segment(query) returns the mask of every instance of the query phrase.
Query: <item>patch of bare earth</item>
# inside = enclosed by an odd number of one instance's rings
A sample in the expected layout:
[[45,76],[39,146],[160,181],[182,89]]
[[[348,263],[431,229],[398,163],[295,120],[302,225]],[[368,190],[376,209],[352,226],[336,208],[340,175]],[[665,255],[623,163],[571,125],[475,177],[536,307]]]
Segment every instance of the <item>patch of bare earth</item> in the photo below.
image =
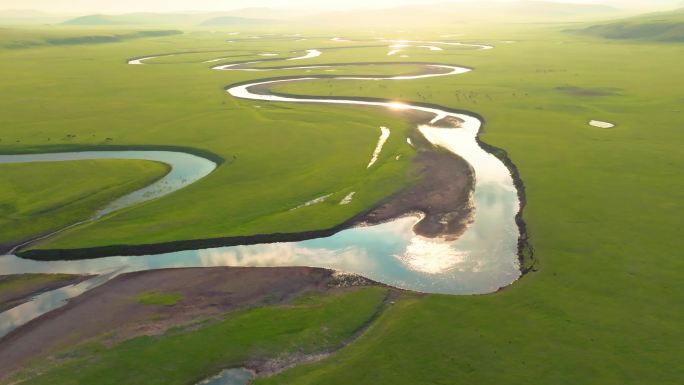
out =
[[[374,209],[362,218],[361,222],[368,225],[383,223],[405,215],[419,213],[423,214],[422,220],[415,225],[414,230],[417,234],[430,238],[441,237],[452,239],[461,235],[471,222],[473,213],[472,194],[474,183],[474,173],[470,165],[457,155],[435,147],[424,138],[419,132],[411,136],[411,142],[419,152],[414,159],[419,179],[410,187],[401,192]],[[462,122],[455,118],[445,118],[436,125],[459,127]]]
[[[90,339],[105,337],[105,343],[114,343],[141,335],[153,335],[160,334],[175,326],[186,325],[244,307],[284,303],[306,291],[326,291],[334,288],[375,284],[370,281],[351,275],[341,276],[329,270],[313,268],[240,268],[217,267],[211,268],[167,269],[125,274],[72,300],[65,306],[38,318],[0,339],[0,379],[19,369],[30,360],[47,356],[56,350],[78,344]],[[137,295],[151,291],[162,293],[180,293],[184,299],[173,305],[143,305],[136,300]]]

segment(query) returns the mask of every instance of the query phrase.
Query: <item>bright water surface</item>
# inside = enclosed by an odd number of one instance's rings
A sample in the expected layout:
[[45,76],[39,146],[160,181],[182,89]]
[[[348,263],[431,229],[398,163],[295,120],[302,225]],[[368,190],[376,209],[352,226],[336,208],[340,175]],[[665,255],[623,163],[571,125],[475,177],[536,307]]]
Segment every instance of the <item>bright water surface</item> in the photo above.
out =
[[201,382],[196,385],[245,385],[249,383],[254,377],[253,373],[245,369],[228,369],[221,372],[217,375]]

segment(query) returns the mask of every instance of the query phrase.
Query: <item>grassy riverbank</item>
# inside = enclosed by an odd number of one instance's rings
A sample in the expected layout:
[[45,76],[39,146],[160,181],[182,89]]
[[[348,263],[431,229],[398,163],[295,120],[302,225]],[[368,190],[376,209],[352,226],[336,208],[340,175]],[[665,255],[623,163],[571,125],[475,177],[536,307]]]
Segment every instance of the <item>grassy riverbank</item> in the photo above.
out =
[[160,336],[138,337],[113,346],[97,341],[58,354],[59,359],[48,364],[43,361],[34,363],[32,371],[25,371],[23,376],[10,379],[10,383],[20,379],[22,384],[78,384],[95,383],[103,385],[112,384],[193,384],[224,369],[274,360],[301,357],[337,348],[365,326],[380,309],[388,290],[381,288],[363,288],[333,293],[304,293],[288,305],[269,306],[237,311],[222,317],[187,326],[173,329]]
[[0,164],[0,228],[0,244],[9,245],[29,238],[33,236],[54,231],[76,222],[87,219],[99,209],[119,197],[148,185],[168,173],[168,167],[160,163],[144,161],[116,160],[89,160],[83,161],[6,164]]
[[[681,229],[684,216],[681,144],[684,140],[683,54],[682,45],[604,40],[560,32],[568,26],[521,26],[453,31],[497,46],[493,51],[407,51],[408,58],[386,57],[387,47],[326,53],[306,64],[346,61],[393,60],[430,61],[471,66],[476,71],[457,77],[388,83],[327,81],[283,87],[286,91],[326,95],[372,96],[429,102],[480,113],[487,121],[482,140],[506,150],[520,170],[528,195],[525,216],[538,262],[537,270],[501,293],[474,297],[429,296],[402,300],[386,311],[361,339],[323,362],[302,366],[256,383],[299,384],[651,384],[680,384],[682,375],[684,294]],[[16,148],[15,139],[32,146],[45,145],[45,132],[78,134],[74,143],[95,144],[110,136],[116,144],[191,145],[237,161],[220,168],[214,175],[185,190],[44,245],[66,247],[173,240],[194,237],[316,228],[338,222],[408,182],[410,151],[402,137],[410,125],[381,111],[371,109],[256,103],[234,100],[224,94],[222,86],[264,74],[209,72],[206,64],[125,66],[122,58],[157,52],[220,47],[218,40],[199,33],[178,37],[68,50],[47,49],[4,53],[0,68],[22,68],[36,77],[7,79],[11,92],[30,94],[37,102],[31,107],[10,98],[2,99],[3,139],[0,149]],[[255,39],[244,45],[251,50],[278,51],[340,45],[326,39],[279,42]],[[382,124],[397,130],[386,146],[380,167],[368,174],[365,168]],[[329,203],[291,212],[289,208],[332,191],[338,194]],[[353,190],[363,192],[352,206],[337,206],[338,198]],[[590,118],[617,123],[615,129],[599,129],[588,126]],[[50,119],[44,122],[26,118],[38,105]],[[432,41],[448,31],[414,33]],[[59,90],[69,95],[54,103],[49,95]],[[138,357],[167,357],[164,351]],[[40,75],[47,62],[53,73]],[[85,80],[77,76],[86,69],[91,76]],[[397,154],[405,155],[400,162],[392,161]]]

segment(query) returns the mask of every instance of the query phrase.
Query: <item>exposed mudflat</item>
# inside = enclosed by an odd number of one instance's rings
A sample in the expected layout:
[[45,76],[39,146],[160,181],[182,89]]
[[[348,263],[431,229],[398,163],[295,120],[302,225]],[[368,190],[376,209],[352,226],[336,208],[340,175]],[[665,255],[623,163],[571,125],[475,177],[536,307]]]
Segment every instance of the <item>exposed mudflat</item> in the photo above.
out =
[[[474,208],[471,198],[475,182],[475,175],[471,166],[461,157],[433,145],[417,130],[406,141],[418,151],[413,161],[416,166],[417,180],[412,186],[391,197],[362,216],[356,223],[371,225],[382,223],[407,215],[420,213],[425,216],[413,229],[416,234],[430,238],[443,237],[449,239],[457,238],[465,231],[472,218]],[[396,112],[417,125],[430,121],[431,116],[425,112],[405,110]],[[433,124],[437,126],[459,128],[464,121],[454,117],[446,117]]]
[[[329,270],[314,268],[221,268],[166,269],[125,274],[72,300],[64,307],[44,315],[12,332],[0,340],[0,379],[25,365],[28,361],[48,354],[61,346],[73,346],[86,340],[107,334],[105,342],[112,343],[138,336],[160,334],[172,327],[219,315],[235,309],[254,306],[283,303],[305,291],[315,290],[319,291],[336,290],[348,286],[374,285],[374,282],[352,275],[339,275]],[[144,305],[135,300],[137,295],[151,291],[165,293],[180,293],[184,298],[174,306]]]
[[471,202],[471,194],[474,183],[474,174],[470,166],[466,161],[455,155],[446,151],[441,151],[433,147],[425,148],[430,144],[422,138],[414,137],[411,143],[418,143],[419,152],[414,159],[420,177],[412,186],[396,195],[361,218],[361,222],[370,225],[386,222],[402,216],[414,213],[424,213],[423,219],[415,225],[414,230],[419,235],[432,238],[437,237],[455,238],[462,234],[467,227],[473,213],[473,208]]

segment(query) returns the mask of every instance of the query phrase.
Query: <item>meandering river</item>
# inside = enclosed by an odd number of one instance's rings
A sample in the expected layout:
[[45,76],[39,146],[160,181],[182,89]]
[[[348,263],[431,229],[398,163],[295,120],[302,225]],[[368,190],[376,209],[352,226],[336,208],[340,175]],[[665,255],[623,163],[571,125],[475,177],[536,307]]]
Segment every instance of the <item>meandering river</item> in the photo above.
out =
[[[432,120],[417,127],[427,140],[462,157],[473,167],[476,176],[473,197],[475,212],[473,221],[464,234],[455,240],[425,238],[414,233],[413,228],[419,217],[406,217],[376,226],[350,228],[329,237],[298,242],[237,246],[176,252],[142,256],[119,256],[84,260],[43,262],[22,259],[12,255],[0,256],[0,270],[1,274],[50,273],[90,274],[98,276],[77,286],[44,294],[25,304],[0,314],[0,336],[36,317],[62,305],[70,298],[92,288],[121,273],[166,268],[227,266],[304,266],[328,268],[358,274],[392,286],[428,293],[461,294],[479,294],[493,292],[512,283],[521,275],[518,253],[518,242],[521,234],[516,219],[521,207],[517,190],[510,171],[503,162],[480,147],[476,139],[482,124],[477,117],[439,107],[356,98],[322,98],[311,96],[276,95],[268,91],[269,86],[285,82],[315,81],[321,77],[305,76],[255,81],[230,87],[226,91],[234,97],[262,102],[373,106],[391,110],[412,110],[432,115]],[[187,154],[149,151],[121,152],[102,151],[81,153],[0,156],[0,162],[16,162],[116,158],[157,160],[170,164],[173,169],[165,178],[146,188],[116,200],[96,214],[95,219],[146,200],[159,198],[209,174],[216,167],[213,162]],[[422,74],[383,77],[349,76],[331,77],[342,80],[403,81],[433,77],[462,75],[472,70],[456,66],[440,64],[422,64],[426,71]],[[319,68],[323,66],[282,67],[269,69],[248,67],[261,61],[246,63],[228,63],[211,67],[216,70],[256,70],[260,71],[311,68]],[[459,129],[440,124],[447,118],[463,121]],[[308,50],[306,55],[295,57],[300,60],[321,56],[320,50]],[[132,59],[129,64],[145,64],[155,57]],[[432,45],[464,45],[430,41]],[[472,45],[480,50],[490,46]]]

